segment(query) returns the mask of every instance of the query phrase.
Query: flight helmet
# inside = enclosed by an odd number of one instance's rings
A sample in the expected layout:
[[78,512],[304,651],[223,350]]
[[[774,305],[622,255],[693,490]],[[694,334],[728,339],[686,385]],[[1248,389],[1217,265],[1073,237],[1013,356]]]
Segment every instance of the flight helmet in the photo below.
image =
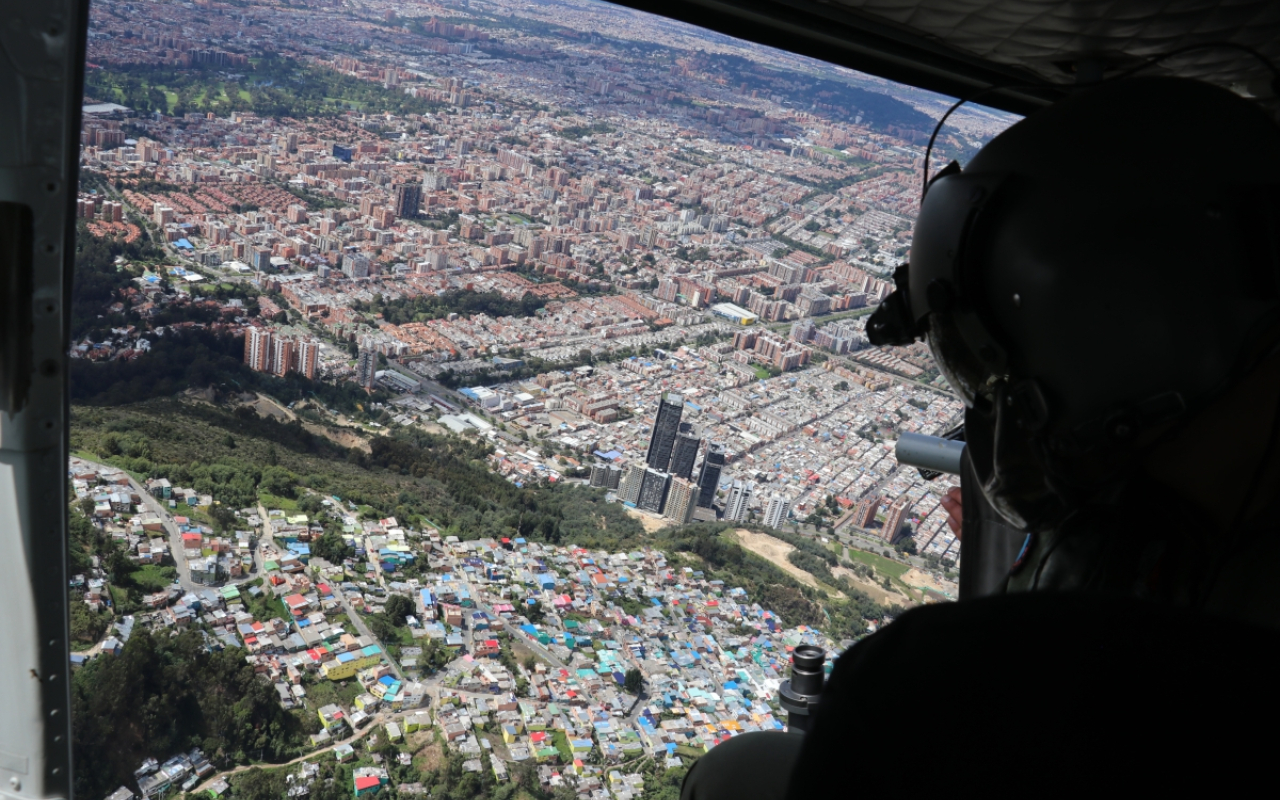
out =
[[966,441],[988,499],[1011,523],[1024,527],[1052,523],[1083,503],[1106,499],[1158,433],[1172,431],[1241,378],[1259,360],[1252,346],[1280,321],[1280,127],[1255,103],[1207,83],[1164,77],[1121,80],[1083,91],[1013,125],[986,145],[962,171],[954,162],[930,182],[921,205],[908,264],[895,273],[896,288],[867,323],[872,344],[906,344],[924,337],[944,375],[966,404]]

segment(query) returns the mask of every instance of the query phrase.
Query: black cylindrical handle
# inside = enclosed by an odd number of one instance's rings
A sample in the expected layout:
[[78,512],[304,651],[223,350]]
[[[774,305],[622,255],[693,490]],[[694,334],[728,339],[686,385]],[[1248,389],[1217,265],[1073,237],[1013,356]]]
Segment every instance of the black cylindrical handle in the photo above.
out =
[[810,645],[803,645],[796,648],[793,657],[791,676],[791,688],[795,693],[800,695],[815,696],[821,694],[824,681],[823,667],[825,654],[821,648]]

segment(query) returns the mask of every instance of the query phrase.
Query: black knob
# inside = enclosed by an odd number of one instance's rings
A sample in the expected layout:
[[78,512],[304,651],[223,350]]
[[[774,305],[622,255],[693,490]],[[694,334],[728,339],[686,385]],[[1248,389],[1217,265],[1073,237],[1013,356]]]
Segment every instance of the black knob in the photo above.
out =
[[825,658],[825,653],[823,649],[810,645],[801,645],[794,650],[791,677],[791,685],[792,691],[799,695],[816,696],[821,694],[824,681],[823,665]]

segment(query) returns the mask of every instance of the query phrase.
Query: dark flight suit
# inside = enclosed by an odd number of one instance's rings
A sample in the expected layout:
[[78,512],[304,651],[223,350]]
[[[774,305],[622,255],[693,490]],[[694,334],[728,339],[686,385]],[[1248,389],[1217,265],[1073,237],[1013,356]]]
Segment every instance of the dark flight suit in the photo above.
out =
[[[1182,791],[1209,780],[1216,794],[1268,778],[1280,746],[1280,635],[1274,628],[1280,603],[1280,537],[1274,529],[1248,538],[1219,566],[1193,524],[1142,511],[1071,526],[1043,539],[1032,538],[1003,595],[912,609],[838,658],[809,733],[746,734],[719,745],[689,771],[681,797],[687,800],[749,797],[803,800],[852,796],[879,789],[912,795],[970,789],[1038,795],[1074,791]],[[1190,610],[1206,574],[1212,588],[1203,612]],[[787,792],[776,790],[789,772]]]

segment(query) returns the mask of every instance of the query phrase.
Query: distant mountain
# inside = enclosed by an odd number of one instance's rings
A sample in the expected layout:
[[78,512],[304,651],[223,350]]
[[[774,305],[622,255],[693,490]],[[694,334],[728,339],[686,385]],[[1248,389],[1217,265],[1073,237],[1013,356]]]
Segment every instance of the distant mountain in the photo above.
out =
[[[603,3],[578,0],[539,0],[536,4],[499,2],[486,5],[495,10],[499,8],[511,19],[533,19],[550,22],[629,47],[640,43],[645,51],[664,50],[674,58],[692,62],[699,70],[723,77],[731,87],[747,82],[748,88],[784,98],[787,104],[802,110],[816,110],[832,118],[853,122],[861,115],[863,124],[880,131],[917,131],[927,135],[935,122],[910,104],[887,93],[854,85],[860,74],[848,73],[850,80],[824,78],[818,72],[837,74],[837,69],[823,62],[673,20]],[[866,75],[865,82],[890,88],[897,85]],[[627,25],[617,24],[624,17]]]
[[793,71],[785,67],[772,66],[748,57],[725,54],[701,54],[694,62],[713,74],[719,73],[733,86],[745,84],[749,87],[782,99],[784,104],[803,110],[816,110],[831,118],[852,122],[861,117],[863,123],[876,130],[918,131],[926,134],[933,129],[934,120],[917,110],[908,103],[881,92],[860,88],[848,82]]

